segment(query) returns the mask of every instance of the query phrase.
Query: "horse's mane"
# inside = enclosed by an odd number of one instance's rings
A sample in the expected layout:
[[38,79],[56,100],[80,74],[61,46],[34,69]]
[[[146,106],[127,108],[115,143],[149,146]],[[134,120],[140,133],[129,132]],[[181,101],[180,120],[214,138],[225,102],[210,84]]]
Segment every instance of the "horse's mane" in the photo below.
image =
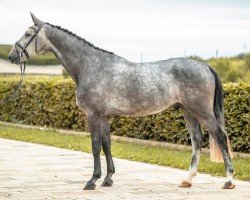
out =
[[92,43],[83,38],[72,32],[67,29],[63,28],[60,26],[54,25],[47,22],[44,24],[46,24],[54,28],[56,28],[63,31],[64,32],[69,34],[82,41],[95,49],[99,50],[103,52],[109,53],[110,54],[114,54],[114,53],[103,49],[96,46]]

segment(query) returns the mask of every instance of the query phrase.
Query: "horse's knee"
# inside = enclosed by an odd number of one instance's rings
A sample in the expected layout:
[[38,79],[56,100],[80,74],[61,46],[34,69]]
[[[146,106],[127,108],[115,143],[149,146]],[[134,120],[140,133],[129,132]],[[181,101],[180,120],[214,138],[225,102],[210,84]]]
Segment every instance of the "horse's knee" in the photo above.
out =
[[101,147],[102,141],[101,134],[92,133],[92,152],[94,156],[97,155],[99,155],[101,151]]
[[101,149],[101,144],[99,140],[97,140],[97,141],[93,139],[92,142],[92,152],[94,156],[96,156],[100,155]]
[[106,135],[102,137],[102,144],[103,148],[109,148],[111,144],[110,140],[107,135]]
[[93,145],[93,149],[92,152],[94,156],[99,156],[101,151],[101,146],[98,145],[98,146]]

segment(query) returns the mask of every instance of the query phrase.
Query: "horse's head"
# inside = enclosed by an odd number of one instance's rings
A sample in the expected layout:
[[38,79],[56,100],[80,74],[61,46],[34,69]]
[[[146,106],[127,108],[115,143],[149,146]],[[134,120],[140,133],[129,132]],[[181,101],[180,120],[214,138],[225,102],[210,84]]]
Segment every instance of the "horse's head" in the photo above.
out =
[[43,52],[44,48],[43,39],[44,35],[41,31],[44,25],[44,22],[43,22],[38,19],[31,13],[32,21],[33,19],[34,24],[30,27],[28,29],[22,37],[15,43],[10,52],[8,57],[11,63],[20,64],[20,62],[25,62],[28,58]]

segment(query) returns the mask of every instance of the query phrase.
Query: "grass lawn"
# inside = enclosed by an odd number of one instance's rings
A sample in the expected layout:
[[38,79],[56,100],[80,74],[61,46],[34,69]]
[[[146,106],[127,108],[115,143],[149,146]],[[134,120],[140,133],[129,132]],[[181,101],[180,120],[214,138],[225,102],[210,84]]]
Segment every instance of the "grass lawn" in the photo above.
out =
[[[187,151],[181,151],[171,150],[166,148],[160,147],[151,147],[147,145],[129,144],[131,143],[118,142],[112,141],[112,153],[114,157],[127,159],[129,160],[145,162],[165,166],[169,166],[182,169],[188,170],[191,159],[191,152]],[[0,125],[0,137],[10,139],[29,142],[43,144],[57,147],[70,149],[77,150],[85,152],[91,152],[91,142],[90,137],[86,136],[72,135],[67,135],[59,133],[55,130],[45,131],[38,130],[25,128],[11,127],[10,126]],[[209,155],[203,153],[201,157],[199,168],[199,172],[210,173],[208,174],[219,176],[225,176],[224,163],[212,163],[209,158]],[[250,181],[250,158],[243,158],[237,157],[233,159],[236,172],[235,174],[235,178]]]

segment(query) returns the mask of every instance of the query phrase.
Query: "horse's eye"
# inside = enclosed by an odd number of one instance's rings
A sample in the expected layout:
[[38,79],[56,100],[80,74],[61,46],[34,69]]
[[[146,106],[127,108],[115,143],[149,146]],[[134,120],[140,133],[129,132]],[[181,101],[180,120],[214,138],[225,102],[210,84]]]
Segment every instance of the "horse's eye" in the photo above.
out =
[[26,37],[29,37],[31,34],[27,32],[25,34]]

